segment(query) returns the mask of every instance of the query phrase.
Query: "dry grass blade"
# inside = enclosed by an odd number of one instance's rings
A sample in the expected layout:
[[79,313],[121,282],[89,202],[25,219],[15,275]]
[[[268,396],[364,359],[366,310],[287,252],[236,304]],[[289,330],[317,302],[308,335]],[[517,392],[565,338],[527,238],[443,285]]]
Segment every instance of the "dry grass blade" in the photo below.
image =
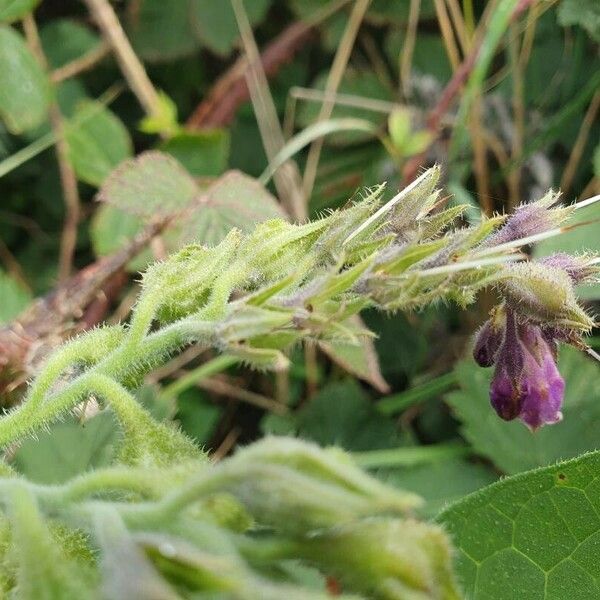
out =
[[[362,21],[370,3],[370,0],[356,0],[343,35],[341,39],[330,71],[325,86],[325,93],[329,95],[336,92],[342,80],[345,71]],[[316,140],[309,150],[303,181],[303,186],[305,197],[310,198],[314,186],[322,145],[322,140]],[[333,101],[324,101],[318,116],[317,122],[329,119],[333,110],[334,105]]]
[[[268,83],[249,21],[242,0],[231,0],[240,32],[245,53],[248,58],[247,82],[267,158],[271,161],[284,144],[284,138]],[[307,215],[306,204],[302,191],[299,172],[295,163],[288,163],[277,174],[275,182],[278,192],[287,212],[296,220],[301,221],[305,220]]]

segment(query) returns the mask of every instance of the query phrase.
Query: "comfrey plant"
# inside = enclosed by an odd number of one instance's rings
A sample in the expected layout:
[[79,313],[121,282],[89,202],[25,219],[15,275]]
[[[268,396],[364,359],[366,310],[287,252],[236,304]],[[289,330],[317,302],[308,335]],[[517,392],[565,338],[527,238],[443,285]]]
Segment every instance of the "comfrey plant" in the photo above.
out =
[[[215,247],[192,245],[147,269],[129,324],[94,329],[55,350],[33,383],[23,403],[0,420],[0,442],[4,449],[33,434],[92,397],[113,413],[123,432],[115,465],[83,474],[63,485],[47,486],[30,483],[4,463],[0,486],[0,590],[17,598],[174,599],[178,598],[313,599],[329,597],[324,591],[300,586],[290,567],[300,561],[337,580],[345,598],[449,600],[461,597],[451,571],[451,547],[442,529],[411,516],[420,499],[410,493],[388,488],[359,470],[343,452],[285,438],[268,438],[215,465],[179,429],[151,417],[134,396],[145,374],[188,345],[199,344],[236,356],[258,369],[278,369],[286,364],[285,349],[306,339],[356,341],[367,330],[358,330],[351,317],[370,305],[389,311],[420,307],[442,299],[468,304],[483,286],[496,285],[506,300],[481,331],[476,349],[479,362],[498,365],[491,399],[503,418],[521,417],[532,426],[556,419],[562,388],[553,362],[555,340],[576,341],[592,324],[574,299],[570,281],[592,273],[591,260],[558,256],[541,263],[511,264],[514,221],[496,217],[469,228],[448,230],[465,206],[441,210],[442,201],[435,187],[440,171],[431,169],[382,207],[380,186],[346,209],[300,226],[276,219],[261,223],[247,236],[234,229]],[[552,226],[555,214],[542,203],[537,206],[535,233]]]

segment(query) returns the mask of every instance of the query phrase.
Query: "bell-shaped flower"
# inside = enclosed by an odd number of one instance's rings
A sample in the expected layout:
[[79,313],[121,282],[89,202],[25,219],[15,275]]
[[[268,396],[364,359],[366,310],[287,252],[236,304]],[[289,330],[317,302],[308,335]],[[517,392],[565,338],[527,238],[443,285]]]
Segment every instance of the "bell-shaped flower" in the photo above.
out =
[[552,348],[539,328],[535,325],[518,323],[514,312],[510,311],[507,315],[504,342],[497,355],[495,372],[490,389],[490,401],[498,415],[505,420],[521,419],[532,431],[544,425],[556,423],[562,419],[561,407],[563,400],[565,383],[558,370]]

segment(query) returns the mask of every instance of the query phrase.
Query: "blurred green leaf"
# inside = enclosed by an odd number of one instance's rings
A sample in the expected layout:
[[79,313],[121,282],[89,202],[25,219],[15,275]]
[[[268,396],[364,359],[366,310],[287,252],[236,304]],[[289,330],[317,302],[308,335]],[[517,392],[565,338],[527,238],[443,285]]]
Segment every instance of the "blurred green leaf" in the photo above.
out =
[[49,430],[38,435],[36,440],[31,439],[24,442],[18,449],[14,458],[14,465],[21,474],[38,483],[61,483],[88,470],[108,465],[115,454],[115,448],[121,435],[116,421],[108,410],[102,412],[81,424],[72,419],[52,425]]
[[461,386],[461,390],[447,394],[447,400],[462,424],[461,431],[477,453],[489,459],[505,473],[512,474],[536,467],[545,466],[557,460],[572,457],[600,446],[597,430],[600,419],[600,366],[580,352],[565,346],[560,353],[559,367],[566,384],[563,421],[551,427],[546,427],[533,434],[519,421],[505,422],[498,417],[489,402],[489,385],[493,369],[482,369],[469,359],[456,367],[457,378]]
[[40,37],[44,51],[50,67],[56,69],[79,58],[98,47],[100,40],[99,36],[82,23],[71,19],[53,19],[40,29]]
[[563,26],[579,25],[588,32],[595,41],[600,42],[600,3],[596,0],[563,0],[559,5],[557,14],[559,24]]
[[24,289],[14,278],[0,269],[0,323],[10,321],[20,313],[32,300],[31,294]]
[[139,125],[140,131],[151,134],[158,134],[164,137],[171,137],[178,134],[180,130],[178,122],[178,111],[175,102],[165,93],[159,90],[157,104],[152,114],[146,115],[141,121]]
[[[211,2],[207,0],[191,0],[191,18],[194,29],[198,37],[204,45],[217,54],[225,56],[231,52],[235,43],[239,36],[238,27],[230,1],[224,2]],[[244,4],[251,25],[256,25],[264,19],[272,0],[253,0]]]
[[140,0],[129,4],[129,9],[126,14],[127,18],[127,31],[135,50],[143,59],[154,62],[160,62],[169,61],[192,53],[199,48],[199,41],[195,35],[191,22],[191,9],[189,0],[178,0],[174,2],[168,2],[164,0]]
[[[144,222],[142,218],[131,214],[109,204],[105,204],[97,207],[90,224],[90,236],[95,254],[99,257],[108,255],[124,247],[135,235],[143,230]],[[153,259],[151,252],[147,249],[131,261],[128,266],[129,270],[134,271],[143,270]]]
[[230,145],[230,136],[228,131],[223,129],[216,129],[193,132],[182,132],[161,143],[159,149],[173,156],[195,177],[216,176],[224,172],[227,167]]
[[[580,254],[585,251],[600,253],[600,237],[598,233],[600,217],[600,202],[591,205],[576,211],[568,221],[568,225],[575,225],[579,223],[588,223],[567,232],[536,244],[534,251],[534,257],[546,256],[557,252],[564,252],[572,254]],[[582,299],[593,300],[600,298],[600,284],[582,285],[577,288],[578,297]]]
[[189,205],[199,192],[193,179],[173,157],[157,151],[149,151],[124,162],[105,180],[99,193],[99,199],[128,212],[148,217],[173,214]]
[[378,473],[379,478],[390,484],[402,489],[416,493],[425,499],[426,503],[424,508],[419,511],[423,515],[432,516],[436,514],[444,507],[460,499],[466,495],[487,485],[497,480],[496,474],[488,467],[482,464],[473,463],[463,458],[451,457],[409,467],[404,467],[391,470],[385,469]]
[[[405,26],[408,20],[410,8],[410,2],[391,2],[388,0],[373,0],[369,8],[368,19],[382,25],[396,24]],[[419,8],[419,15],[421,19],[433,18],[436,14],[433,0],[421,0]]]
[[401,441],[393,421],[383,416],[376,411],[359,385],[353,379],[340,382],[331,383],[322,388],[316,396],[312,398],[309,404],[298,413],[297,425],[299,436],[315,441],[324,446],[335,445],[351,451],[361,451],[382,448],[392,448],[400,445]]
[[410,136],[411,132],[410,114],[408,110],[398,108],[391,112],[388,118],[388,129],[391,140],[395,147],[399,149],[403,148]]
[[31,12],[39,4],[40,0],[0,0],[0,22],[11,22],[19,19]]
[[[391,102],[393,98],[392,91],[382,84],[378,77],[373,71],[348,68],[345,72],[337,93],[356,96],[359,103],[361,98],[381,100]],[[375,126],[384,124],[387,118],[387,114],[360,107],[348,106],[337,104],[334,108],[331,115],[331,120],[344,119],[356,119],[372,123]],[[303,129],[316,122],[320,110],[321,102],[300,101],[298,106],[297,125]],[[343,131],[327,137],[330,144],[344,144],[360,142],[373,136],[368,132]],[[321,72],[310,87],[320,90],[324,90],[328,72]]]
[[275,218],[285,218],[285,214],[273,196],[261,185],[254,179],[237,171],[230,171],[221,177],[204,192],[201,202],[197,209],[186,219],[182,233],[182,244],[194,241],[214,245],[221,241],[232,228],[236,227],[244,231],[252,231],[256,223]]
[[595,452],[570,461],[505,479],[469,496],[442,513],[438,520],[451,535],[457,550],[455,566],[466,597],[474,600],[513,600],[520,599],[561,600],[565,598],[589,599],[600,597],[600,497],[598,486],[600,479],[600,454]]
[[34,57],[21,36],[9,26],[0,25],[0,114],[10,132],[17,134],[33,128],[40,124],[46,117],[51,95],[50,84],[48,78]]
[[207,443],[212,435],[216,426],[221,418],[223,412],[222,408],[209,403],[205,398],[201,391],[195,388],[191,388],[181,393],[177,399],[177,410],[175,418],[179,423],[183,431],[196,441],[200,445]]
[[[347,23],[348,16],[346,11],[338,11],[319,25],[319,32],[321,36],[323,45],[327,51],[333,52],[337,49]],[[298,18],[302,20],[307,20],[313,18],[324,6],[323,0],[289,0],[289,5],[291,9]]]
[[80,104],[72,117],[80,122],[68,128],[66,137],[69,148],[69,159],[79,179],[91,185],[100,186],[115,167],[124,160],[132,155],[133,147],[128,131],[119,118],[107,108],[103,107],[97,102],[85,101]]

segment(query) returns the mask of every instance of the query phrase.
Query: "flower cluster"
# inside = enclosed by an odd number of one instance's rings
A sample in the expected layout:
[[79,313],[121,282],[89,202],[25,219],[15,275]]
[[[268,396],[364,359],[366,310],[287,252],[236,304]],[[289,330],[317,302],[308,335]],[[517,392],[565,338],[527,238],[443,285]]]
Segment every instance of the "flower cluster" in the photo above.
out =
[[[588,282],[597,276],[598,270],[594,258],[557,253],[539,260],[511,265],[507,270],[508,277],[499,287],[504,302],[492,310],[490,317],[477,333],[473,350],[474,359],[482,367],[496,366],[490,389],[490,401],[497,414],[504,420],[521,419],[533,432],[542,426],[561,421],[565,383],[557,368],[557,354],[559,342],[570,343],[578,347],[584,347],[581,336],[592,328],[594,322],[578,304],[573,289],[575,284]],[[519,207],[502,228],[487,240],[487,246],[503,244],[556,227],[573,209],[551,208],[558,197],[551,193],[538,202]]]

